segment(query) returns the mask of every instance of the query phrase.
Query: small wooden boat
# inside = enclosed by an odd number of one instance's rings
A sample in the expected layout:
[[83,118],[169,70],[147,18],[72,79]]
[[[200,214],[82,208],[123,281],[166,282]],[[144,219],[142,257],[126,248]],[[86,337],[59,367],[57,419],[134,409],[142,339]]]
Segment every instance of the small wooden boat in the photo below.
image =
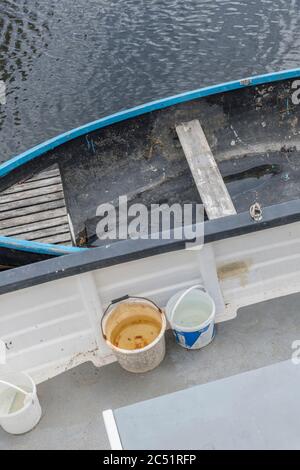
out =
[[[196,283],[203,282],[217,304],[217,320],[222,320],[234,317],[240,307],[278,296],[300,291],[300,163],[300,69],[240,80],[197,90],[150,103],[106,117],[54,138],[0,165],[0,270],[1,317],[0,322],[0,336],[7,344],[10,360],[16,366],[30,371],[38,382],[88,359],[100,365],[113,359],[102,340],[99,324],[103,307],[113,298],[129,293],[147,295],[163,306],[171,295],[181,288]],[[185,240],[122,240],[111,243],[99,241],[96,234],[98,204],[109,202],[117,205],[119,195],[126,195],[131,202],[141,202],[148,206],[154,203],[203,203],[206,212],[204,249],[197,251],[185,250]]]

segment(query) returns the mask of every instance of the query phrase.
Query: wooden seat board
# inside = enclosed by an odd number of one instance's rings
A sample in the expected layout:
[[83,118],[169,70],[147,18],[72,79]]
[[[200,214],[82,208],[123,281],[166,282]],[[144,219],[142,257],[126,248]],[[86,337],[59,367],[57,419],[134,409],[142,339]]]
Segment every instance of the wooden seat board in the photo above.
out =
[[13,237],[26,240],[31,240],[48,243],[71,245],[72,241],[68,215],[63,190],[62,181],[58,165],[54,165],[24,181],[20,182],[0,193],[0,235]]

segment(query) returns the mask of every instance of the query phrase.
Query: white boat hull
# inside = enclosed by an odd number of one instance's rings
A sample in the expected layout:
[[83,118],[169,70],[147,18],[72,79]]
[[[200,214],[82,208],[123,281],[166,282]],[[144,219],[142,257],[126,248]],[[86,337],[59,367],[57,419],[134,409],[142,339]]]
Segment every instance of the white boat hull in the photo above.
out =
[[300,291],[300,221],[278,227],[206,244],[202,250],[183,250],[154,256],[56,280],[2,295],[0,299],[1,310],[0,321],[0,338],[5,341],[8,351],[8,362],[17,369],[27,371],[39,383],[86,361],[91,361],[99,367],[115,360],[101,335],[100,322],[103,310],[111,300],[126,294],[140,295],[151,298],[161,306],[165,306],[169,298],[179,290],[197,283],[203,283],[216,302],[218,322],[234,318],[241,307]]

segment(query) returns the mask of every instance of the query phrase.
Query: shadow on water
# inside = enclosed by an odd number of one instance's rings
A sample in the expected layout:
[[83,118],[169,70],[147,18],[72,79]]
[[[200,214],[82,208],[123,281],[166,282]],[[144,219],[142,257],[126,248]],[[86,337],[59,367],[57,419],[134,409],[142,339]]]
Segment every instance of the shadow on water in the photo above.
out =
[[299,66],[300,20],[297,0],[253,0],[247,1],[211,0],[153,0],[149,3],[142,0],[76,0],[46,1],[36,0],[0,0],[0,79],[5,81],[7,89],[7,105],[0,105],[1,162],[54,135],[112,112],[157,98],[202,86],[254,74]]

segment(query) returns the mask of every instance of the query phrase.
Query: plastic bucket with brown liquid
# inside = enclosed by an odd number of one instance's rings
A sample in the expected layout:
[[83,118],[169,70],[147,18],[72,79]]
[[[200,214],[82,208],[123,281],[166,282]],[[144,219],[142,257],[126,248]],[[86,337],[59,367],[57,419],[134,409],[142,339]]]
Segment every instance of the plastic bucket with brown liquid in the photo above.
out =
[[166,320],[164,313],[155,303],[148,299],[140,297],[129,296],[125,296],[118,299],[113,300],[104,313],[102,320],[102,332],[107,344],[114,352],[120,365],[128,371],[136,373],[143,373],[151,370],[158,366],[164,358],[165,354],[165,342]]

